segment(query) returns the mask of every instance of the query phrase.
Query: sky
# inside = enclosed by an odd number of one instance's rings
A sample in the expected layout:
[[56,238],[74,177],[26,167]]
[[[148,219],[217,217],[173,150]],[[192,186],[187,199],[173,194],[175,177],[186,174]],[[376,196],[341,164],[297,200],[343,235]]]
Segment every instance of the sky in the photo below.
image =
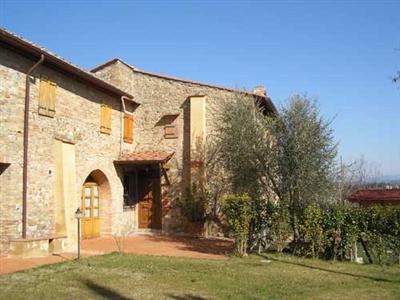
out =
[[346,163],[362,157],[386,175],[400,174],[400,87],[391,82],[391,78],[400,68],[400,1],[168,1],[34,1],[0,0],[0,26],[39,44],[76,64],[89,69],[117,56],[140,69],[214,84],[251,90],[260,84],[266,87],[269,95],[277,106],[287,103],[290,96],[298,93],[317,98],[323,117],[331,121],[339,146],[339,153]]

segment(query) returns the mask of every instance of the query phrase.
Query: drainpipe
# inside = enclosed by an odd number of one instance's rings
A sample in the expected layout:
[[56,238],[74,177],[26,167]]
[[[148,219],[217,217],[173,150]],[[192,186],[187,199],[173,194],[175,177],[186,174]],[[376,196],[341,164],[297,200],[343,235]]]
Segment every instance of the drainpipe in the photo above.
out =
[[24,123],[23,151],[23,204],[22,227],[22,238],[26,239],[27,235],[27,188],[28,166],[28,147],[29,125],[29,117],[30,95],[30,74],[44,61],[45,57],[42,53],[40,60],[29,69],[26,75],[26,83],[25,100]]
[[123,111],[125,113],[126,111],[125,100],[131,101],[133,99],[128,98],[130,97],[125,96],[121,96],[121,99]]

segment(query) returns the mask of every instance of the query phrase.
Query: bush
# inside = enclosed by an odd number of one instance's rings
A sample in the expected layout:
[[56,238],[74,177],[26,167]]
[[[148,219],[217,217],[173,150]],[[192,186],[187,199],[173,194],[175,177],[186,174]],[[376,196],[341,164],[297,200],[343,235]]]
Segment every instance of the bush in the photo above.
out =
[[357,246],[360,242],[363,247],[369,261],[379,263],[392,263],[399,259],[400,251],[400,209],[393,207],[375,207],[365,208],[340,205],[332,205],[325,210],[324,225],[324,231],[328,242],[325,249],[326,258],[334,258],[338,257],[342,259],[348,258],[354,262],[357,255]]
[[312,254],[312,257],[322,256],[328,259],[349,259],[355,262],[358,255],[358,249],[361,245],[368,261],[381,264],[388,263],[400,262],[400,208],[392,207],[375,207],[365,208],[348,206],[341,204],[332,204],[324,208],[318,206],[313,204],[306,207],[302,215],[300,226],[301,235],[304,239],[302,245],[305,250],[304,255]]
[[346,217],[346,207],[340,204],[338,205],[332,205],[326,208],[324,212],[323,224],[326,240],[324,255],[326,259],[335,259],[338,257],[342,257],[344,254],[343,238],[342,237],[343,233],[343,229]]
[[268,216],[269,222],[268,226],[269,232],[269,238],[271,242],[271,246],[276,249],[277,252],[281,253],[288,244],[289,243],[289,239],[292,233],[289,221],[289,213],[287,208],[282,205],[269,202],[268,207]]
[[306,207],[303,215],[303,219],[300,225],[300,230],[301,234],[304,238],[308,244],[310,249],[311,255],[314,258],[318,257],[324,250],[325,239],[325,235],[323,225],[323,220],[324,218],[322,209],[316,204],[313,204]]
[[206,200],[201,191],[197,188],[196,184],[193,184],[191,189],[187,189],[184,194],[182,198],[177,199],[176,204],[180,210],[182,215],[190,222],[204,222],[206,213]]
[[232,195],[225,197],[222,201],[222,211],[230,229],[233,233],[235,240],[235,250],[237,254],[241,257],[247,255],[247,242],[249,235],[250,224],[252,217],[252,203],[251,198],[245,194],[240,196],[238,195]]
[[400,209],[393,207],[370,207],[372,208],[363,209],[363,213],[361,225],[363,230],[362,235],[369,250],[372,260],[380,264],[385,263],[392,263],[396,261],[400,262]]

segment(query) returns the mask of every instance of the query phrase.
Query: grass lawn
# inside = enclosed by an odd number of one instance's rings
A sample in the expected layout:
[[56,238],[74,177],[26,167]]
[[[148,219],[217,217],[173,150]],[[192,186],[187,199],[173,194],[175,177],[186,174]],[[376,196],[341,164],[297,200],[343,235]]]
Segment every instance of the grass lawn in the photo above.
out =
[[225,261],[202,260],[162,257],[131,255],[108,254],[84,259],[80,261],[70,261],[6,275],[0,275],[0,299],[79,299],[94,298],[117,299],[210,299],[302,299],[306,298],[321,299],[400,299],[400,266],[357,265],[350,263],[334,263],[316,260],[303,259],[287,256],[267,255],[267,258],[254,255],[244,259],[232,258]]

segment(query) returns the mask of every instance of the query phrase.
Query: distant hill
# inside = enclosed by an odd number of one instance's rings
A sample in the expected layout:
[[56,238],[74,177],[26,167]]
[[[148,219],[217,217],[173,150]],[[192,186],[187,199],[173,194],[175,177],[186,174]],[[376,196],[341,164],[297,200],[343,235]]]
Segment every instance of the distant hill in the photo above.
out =
[[400,174],[396,175],[385,175],[379,178],[379,182],[391,184],[400,184]]

